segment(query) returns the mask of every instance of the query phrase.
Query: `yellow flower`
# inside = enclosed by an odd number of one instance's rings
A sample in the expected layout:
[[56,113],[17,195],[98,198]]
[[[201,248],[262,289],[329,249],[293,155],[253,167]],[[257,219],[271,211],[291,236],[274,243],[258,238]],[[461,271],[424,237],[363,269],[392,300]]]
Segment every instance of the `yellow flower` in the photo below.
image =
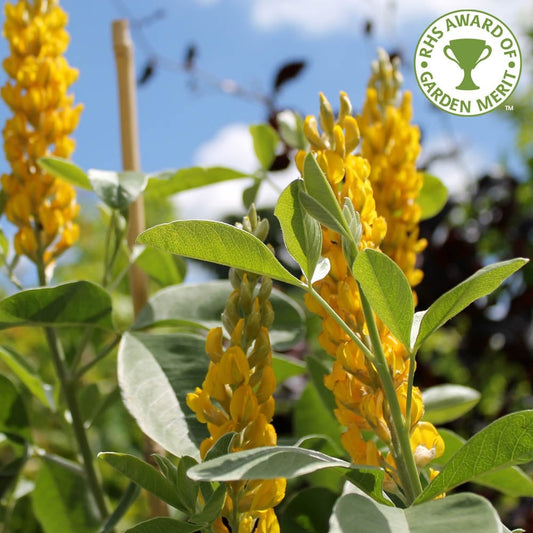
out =
[[[274,412],[273,393],[277,385],[272,367],[272,354],[268,330],[273,320],[273,313],[269,298],[272,286],[270,279],[237,270],[231,268],[230,277],[234,290],[228,298],[222,320],[228,335],[226,340],[220,327],[209,330],[206,341],[206,351],[210,358],[209,368],[201,388],[187,395],[187,404],[195,413],[198,420],[207,424],[210,436],[201,443],[200,451],[202,458],[221,436],[232,431],[237,433],[232,445],[233,451],[276,445],[277,437],[271,422]],[[271,533],[279,532],[279,526],[273,508],[284,498],[286,479],[267,480],[239,481],[228,483],[228,491],[222,515],[214,525],[215,531],[228,531],[221,517],[231,524],[236,509],[238,523],[232,524],[233,531],[246,532],[259,531]],[[244,221],[243,227],[260,238],[265,228],[252,208]]]
[[421,213],[420,206],[415,202],[423,185],[423,173],[416,170],[416,161],[420,151],[420,132],[417,126],[410,123],[412,115],[411,93],[406,91],[398,104],[401,82],[397,64],[391,63],[385,51],[380,51],[380,57],[369,84],[361,115],[358,119],[362,137],[361,155],[369,161],[371,169],[370,176],[377,211],[387,222],[388,231],[381,244],[381,250],[394,260],[404,272],[413,288],[422,280],[423,272],[415,266],[417,255],[427,246],[426,239],[419,239],[419,224]]
[[433,425],[427,422],[419,422],[414,428],[411,434],[410,440],[417,466],[424,467],[434,459],[441,456],[444,452],[444,441]]
[[78,75],[77,70],[70,67],[62,55],[68,46],[69,36],[66,31],[67,15],[59,6],[57,0],[19,0],[16,4],[6,3],[4,9],[6,18],[3,31],[10,48],[10,56],[4,60],[3,67],[10,78],[1,90],[1,96],[13,113],[13,117],[7,120],[3,130],[4,150],[12,172],[1,176],[1,185],[7,196],[5,209],[6,217],[19,228],[14,240],[16,254],[27,256],[36,263],[50,264],[78,239],[79,229],[73,221],[78,211],[73,188],[42,171],[36,162],[39,158],[51,154],[68,158],[74,149],[74,142],[69,136],[77,126],[82,106],[73,106],[73,97],[66,92]]
[[[418,141],[411,125],[407,135],[400,129],[407,124],[396,119],[393,138],[384,128],[371,130],[366,122],[362,127],[351,115],[352,107],[347,94],[340,92],[340,113],[335,120],[325,96],[320,95],[320,120],[308,116],[305,121],[305,130],[310,148],[342,206],[348,197],[360,215],[362,230],[360,249],[369,248],[393,253],[393,258],[410,278],[412,286],[421,275],[414,267],[414,256],[423,246],[417,241],[419,213],[414,201],[421,184],[413,163],[418,151],[412,144]],[[395,461],[392,452],[392,431],[389,409],[376,369],[336,322],[311,296],[306,295],[308,309],[322,317],[322,330],[318,338],[323,349],[335,359],[331,373],[325,379],[325,384],[334,394],[337,406],[335,413],[338,421],[347,428],[341,440],[355,463],[388,467],[387,486],[397,486],[400,482],[394,472]],[[357,284],[350,271],[343,254],[341,237],[331,229],[322,228],[323,242],[322,255],[329,259],[331,268],[327,276],[313,285],[315,289],[350,327],[355,333],[364,339],[368,334]],[[384,352],[403,415],[407,415],[407,386],[410,362],[407,350],[378,319],[378,328]],[[418,422],[424,412],[420,390],[413,388],[410,408],[412,433],[418,436],[422,428],[427,436],[430,424]],[[384,193],[379,189],[381,182],[373,177],[376,173],[366,156],[367,145],[381,155],[373,160],[378,162],[378,169],[387,168],[387,185]],[[400,218],[397,202],[389,210],[383,208],[385,193],[394,196],[398,188],[399,200],[407,199]],[[372,430],[381,443],[379,447],[362,433]],[[367,110],[367,115],[375,121],[380,117],[375,106]],[[360,141],[360,130],[362,135],[363,154],[358,156],[352,153]],[[305,154],[302,150],[296,157],[297,166],[302,170]],[[412,143],[404,149],[393,145],[400,142],[406,139]],[[435,440],[434,457],[443,452]],[[392,170],[402,164],[402,173],[396,176]],[[410,188],[393,180],[408,180]],[[403,120],[407,113],[405,104],[401,111]],[[390,85],[381,94],[391,95]],[[323,128],[320,133],[317,123]]]

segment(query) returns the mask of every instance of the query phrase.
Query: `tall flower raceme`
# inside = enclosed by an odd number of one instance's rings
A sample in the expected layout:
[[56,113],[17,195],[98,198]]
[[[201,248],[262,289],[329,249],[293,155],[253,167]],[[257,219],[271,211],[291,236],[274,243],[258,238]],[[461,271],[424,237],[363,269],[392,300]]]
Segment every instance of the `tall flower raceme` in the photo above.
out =
[[[220,437],[231,432],[237,433],[232,444],[232,451],[244,450],[262,446],[276,446],[277,436],[271,422],[274,411],[273,393],[277,384],[272,367],[272,354],[269,336],[269,328],[272,324],[274,315],[269,299],[272,287],[271,279],[232,268],[229,277],[234,290],[229,297],[221,320],[229,338],[224,338],[223,330],[220,326],[209,331],[206,341],[206,349],[211,361],[202,387],[187,395],[187,404],[196,414],[199,421],[207,424],[210,436],[202,442],[200,449],[202,459]],[[216,532],[252,533],[275,533],[280,531],[274,508],[284,497],[286,483],[284,479],[228,482],[225,506],[221,515],[214,525]],[[259,220],[253,207],[243,221],[243,228],[263,241],[268,233],[268,220]]]
[[422,279],[424,272],[416,267],[416,256],[427,246],[427,241],[419,238],[419,223],[421,215],[421,209],[416,200],[423,185],[423,173],[416,170],[416,161],[420,151],[420,132],[418,127],[410,123],[412,115],[411,93],[406,90],[400,100],[400,89],[402,82],[398,61],[391,61],[385,51],[379,50],[379,60],[373,64],[373,69],[361,115],[357,118],[362,137],[361,153],[368,161],[371,167],[370,176],[377,212],[387,220],[387,231],[380,248],[400,266],[412,287],[416,286]]
[[[376,368],[324,308],[311,297],[306,295],[307,307],[322,318],[322,330],[319,336],[320,345],[334,358],[332,371],[325,379],[325,384],[334,394],[337,406],[336,415],[339,422],[347,428],[341,438],[343,445],[350,455],[354,463],[384,467],[387,473],[386,484],[392,490],[403,487],[396,465],[400,453],[386,395]],[[311,149],[341,204],[348,197],[360,215],[362,231],[359,247],[380,250],[395,221],[381,216],[377,209],[371,177],[371,168],[367,158],[352,153],[359,144],[360,138],[358,123],[352,115],[352,107],[347,94],[340,92],[340,114],[335,118],[329,101],[321,94],[320,118],[321,133],[315,117],[306,117],[305,130]],[[344,258],[341,236],[329,228],[323,228],[323,255],[330,260],[331,268],[327,276],[314,284],[314,288],[360,338],[367,338],[368,333],[358,286]],[[417,467],[424,468],[433,458],[443,454],[443,441],[431,424],[421,421],[423,405],[420,389],[413,387],[411,400],[409,432],[411,446]],[[405,419],[407,415],[407,403],[410,361],[409,355],[403,346],[378,319],[379,335],[400,408]],[[297,154],[297,163],[301,171],[305,152]]]
[[38,159],[51,154],[67,158],[72,154],[76,143],[69,136],[77,126],[83,105],[73,105],[74,96],[67,93],[68,89],[78,76],[77,70],[70,67],[63,55],[68,45],[69,36],[65,28],[68,18],[56,0],[19,0],[16,4],[6,3],[4,9],[6,18],[3,31],[10,48],[10,56],[4,60],[3,67],[10,78],[1,90],[2,97],[13,113],[13,117],[7,120],[3,130],[4,148],[12,172],[1,176],[2,187],[7,198],[5,212],[8,219],[19,228],[14,239],[15,252],[20,255],[25,255],[38,265],[48,266],[77,240],[80,228],[73,221],[78,211],[74,189],[68,184],[43,171],[37,163]]

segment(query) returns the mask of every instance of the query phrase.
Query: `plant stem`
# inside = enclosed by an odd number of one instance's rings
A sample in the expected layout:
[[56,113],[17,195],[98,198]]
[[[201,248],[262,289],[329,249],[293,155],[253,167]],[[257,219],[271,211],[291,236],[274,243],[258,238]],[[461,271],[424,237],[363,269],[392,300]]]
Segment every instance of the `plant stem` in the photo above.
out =
[[[82,460],[87,483],[103,520],[108,514],[103,492],[94,467],[93,456],[88,440],[76,394],[77,380],[72,378],[68,371],[62,347],[54,328],[45,327],[44,331],[51,354],[54,367],[57,376],[72,420],[72,426]],[[36,263],[40,286],[46,286],[46,280],[43,250],[41,244],[39,232],[35,231],[38,245],[38,259]]]
[[412,398],[412,392],[414,381],[415,364],[415,360],[416,352],[412,351],[409,355],[409,364],[408,385],[406,405],[406,420],[411,420]]
[[71,416],[74,433],[82,458],[86,478],[88,486],[94,498],[102,518],[105,518],[108,514],[102,489],[94,467],[93,454],[90,448],[76,394],[77,384],[76,380],[71,380],[67,372],[62,355],[62,349],[59,343],[55,330],[52,328],[44,328],[48,344],[52,355],[52,359],[57,375],[59,379],[64,397]]
[[358,347],[371,362],[375,363],[375,358],[372,352],[349,326],[344,321],[338,314],[318,292],[309,283],[308,290],[315,299],[319,302],[335,321]]
[[378,372],[388,402],[393,425],[392,429],[393,445],[396,450],[399,445],[399,454],[395,457],[401,482],[409,504],[413,503],[416,498],[422,491],[421,483],[410,444],[408,423],[405,422],[400,407],[379,334],[373,311],[361,287],[359,286],[360,295],[364,314],[372,344],[375,357],[374,363]]

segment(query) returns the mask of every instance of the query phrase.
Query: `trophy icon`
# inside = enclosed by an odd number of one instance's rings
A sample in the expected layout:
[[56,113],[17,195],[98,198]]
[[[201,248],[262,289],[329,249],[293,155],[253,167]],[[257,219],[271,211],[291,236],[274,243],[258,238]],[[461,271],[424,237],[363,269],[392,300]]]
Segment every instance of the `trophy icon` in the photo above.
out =
[[[492,50],[490,46],[486,44],[484,40],[480,39],[463,38],[459,39],[451,40],[449,44],[445,46],[443,51],[445,56],[456,63],[464,72],[464,76],[462,82],[455,88],[461,90],[475,90],[480,88],[473,82],[471,74],[473,69],[482,61],[488,58],[491,54]],[[483,56],[484,51],[488,52]]]

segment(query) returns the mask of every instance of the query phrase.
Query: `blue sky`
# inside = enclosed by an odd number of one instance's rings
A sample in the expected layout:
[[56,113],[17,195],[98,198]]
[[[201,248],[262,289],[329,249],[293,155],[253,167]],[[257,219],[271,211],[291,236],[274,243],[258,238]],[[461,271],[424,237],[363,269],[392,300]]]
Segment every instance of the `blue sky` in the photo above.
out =
[[[198,67],[220,78],[232,79],[246,87],[268,93],[275,70],[287,60],[303,59],[309,62],[302,75],[283,90],[278,104],[294,107],[306,115],[318,111],[318,92],[322,91],[335,103],[339,90],[347,91],[356,109],[361,105],[372,59],[378,46],[402,51],[407,61],[404,67],[405,87],[414,93],[415,120],[422,128],[426,153],[459,143],[463,150],[460,160],[432,169],[455,190],[477,171],[490,168],[513,152],[514,132],[510,123],[497,113],[476,117],[455,117],[433,107],[420,92],[412,72],[411,60],[418,38],[429,23],[446,12],[465,7],[483,9],[503,19],[520,38],[523,21],[533,13],[526,0],[473,0],[465,4],[457,0],[438,0],[422,2],[415,0],[161,0],[99,0],[91,2],[62,0],[61,5],[69,13],[71,42],[67,55],[69,62],[80,70],[80,78],[73,87],[77,100],[86,106],[76,135],[77,149],[72,159],[84,168],[120,169],[120,154],[116,79],[111,39],[111,21],[125,16],[124,5],[135,19],[151,16],[157,9],[165,10],[165,17],[145,27],[145,35],[158,52],[181,61],[187,46],[192,43],[198,46]],[[246,170],[253,170],[252,146],[246,136],[246,125],[264,121],[264,110],[260,105],[221,93],[201,83],[191,92],[188,74],[177,70],[158,69],[152,81],[139,89],[138,96],[142,167],[145,171],[201,165],[223,164]],[[213,211],[222,204],[239,206],[238,189],[235,185],[204,190]],[[198,214],[199,196],[189,192],[179,203],[185,216]],[[137,40],[136,57],[139,72],[149,56]],[[364,20],[372,20],[375,30],[371,38],[364,37],[362,30]],[[4,122],[9,111],[0,105],[0,122]],[[7,45],[1,41],[0,56],[6,57]],[[2,159],[0,171],[8,170]],[[0,83],[6,82],[3,71]]]

